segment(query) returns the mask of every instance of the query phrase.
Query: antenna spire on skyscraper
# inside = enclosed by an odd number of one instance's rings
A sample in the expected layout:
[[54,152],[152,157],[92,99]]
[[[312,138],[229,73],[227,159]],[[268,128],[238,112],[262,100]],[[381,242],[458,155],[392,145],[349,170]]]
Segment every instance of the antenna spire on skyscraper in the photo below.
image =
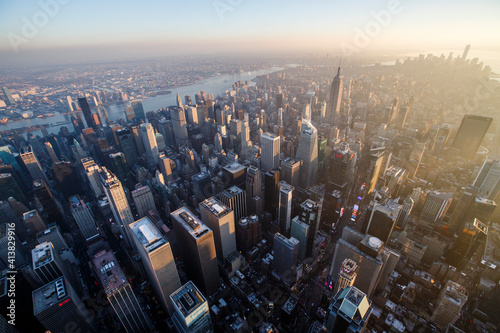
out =
[[182,108],[183,106],[183,104],[179,94],[177,90],[177,106]]

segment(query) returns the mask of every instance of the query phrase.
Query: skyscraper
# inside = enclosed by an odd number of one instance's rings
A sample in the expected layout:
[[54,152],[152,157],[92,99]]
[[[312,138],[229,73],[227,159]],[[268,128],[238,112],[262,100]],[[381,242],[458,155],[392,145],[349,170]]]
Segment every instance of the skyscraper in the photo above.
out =
[[465,47],[461,60],[462,62],[466,62],[465,61],[468,55],[471,45],[469,44]]
[[345,227],[342,234],[342,238],[337,241],[330,271],[330,275],[333,281],[338,280],[338,275],[345,259],[351,259],[358,265],[360,274],[358,274],[354,282],[354,286],[362,291],[369,297],[378,289],[384,289],[399,259],[400,254],[384,246],[384,243],[377,238],[369,235],[364,235],[356,231],[349,227]]
[[99,165],[96,164],[92,158],[83,158],[81,161],[83,166],[92,191],[95,197],[97,198],[103,194],[103,189],[101,181],[100,174],[101,169]]
[[40,280],[45,284],[64,276],[68,279],[71,276],[69,268],[56,251],[52,243],[45,242],[38,245],[31,251],[33,270]]
[[8,106],[16,104],[15,103],[15,101],[12,96],[10,90],[6,87],[2,87],[3,95],[4,93],[5,100],[4,100]]
[[134,222],[134,219],[121,183],[116,176],[109,171],[104,166],[100,172],[103,189],[109,201],[112,213],[116,222],[120,227],[120,231],[122,236],[130,247],[132,244],[129,235],[129,225]]
[[32,293],[34,315],[47,330],[53,332],[66,332],[69,327],[76,327],[85,332],[94,332],[92,319],[93,317],[89,312],[71,285],[65,277],[61,277],[47,283],[43,286]]
[[317,129],[310,123],[306,121],[303,121],[299,144],[297,150],[296,159],[301,160],[302,164],[300,168],[300,186],[306,188],[315,185],[317,177],[318,167],[318,148]]
[[140,131],[140,127],[138,126],[134,126],[130,127],[131,134],[134,140],[135,145],[136,149],[138,155],[141,155],[145,153],[145,149],[141,136]]
[[97,225],[93,217],[91,210],[79,196],[76,195],[69,198],[71,212],[82,234],[87,242],[91,242],[99,237],[99,233]]
[[83,98],[78,98],[78,102],[82,111],[85,120],[87,125],[87,128],[94,128],[95,126],[92,116],[92,113],[86,97],[81,97]]
[[488,234],[488,226],[476,218],[471,223],[467,223],[462,230],[458,230],[458,237],[455,241],[452,247],[447,254],[447,262],[455,267],[462,270],[468,260],[470,260],[481,244],[485,242]]
[[45,142],[45,147],[48,153],[50,158],[51,158],[53,164],[54,164],[60,161],[59,160],[50,142],[46,141],[48,142]]
[[500,161],[485,161],[481,169],[474,182],[474,186],[479,188],[479,192],[487,197],[488,199],[495,200],[500,192]]
[[216,250],[218,259],[222,262],[232,253],[236,251],[236,242],[235,225],[234,212],[215,198],[214,196],[205,200],[199,204],[199,208],[201,215],[202,221],[213,231]]
[[312,227],[300,220],[299,216],[295,216],[291,221],[290,236],[293,237],[299,241],[298,257],[301,261],[307,257],[307,248],[311,233]]
[[327,333],[338,333],[363,332],[372,311],[371,302],[367,297],[367,295],[357,288],[352,286],[339,291],[335,296],[334,299],[329,308],[328,317],[326,323]]
[[237,224],[236,229],[236,233],[237,247],[239,251],[245,252],[249,251],[252,247],[256,246],[261,239],[262,238],[261,227],[259,219],[256,215],[250,215],[252,216],[242,218]]
[[276,217],[276,209],[278,205],[278,195],[279,193],[278,184],[280,180],[280,172],[276,170],[269,170],[265,175],[265,189],[264,198],[265,210],[270,213],[271,213],[274,218]]
[[301,161],[291,158],[286,158],[281,161],[281,179],[285,181],[289,184],[295,187],[299,187],[300,177],[300,171]]
[[163,175],[165,183],[168,183],[169,181],[173,181],[173,177],[172,173],[171,164],[172,163],[171,159],[167,157],[163,152],[159,156],[159,164],[160,170]]
[[379,178],[379,175],[385,171],[385,168],[383,168],[383,163],[385,159],[387,154],[385,150],[384,151],[385,147],[381,148],[372,148],[370,151],[371,155],[370,156],[370,166],[369,171],[371,174],[367,192],[368,194],[372,193],[375,189]]
[[177,93],[177,97],[176,101],[177,103],[177,107],[182,108],[183,108],[183,105],[182,100],[178,92]]
[[340,65],[338,68],[337,74],[334,78],[331,85],[329,99],[328,107],[327,120],[331,125],[337,122],[339,116],[342,96],[343,86],[343,78],[340,74]]
[[119,144],[121,150],[125,156],[127,164],[130,168],[137,163],[137,152],[135,147],[134,140],[131,134],[129,129],[120,129],[115,132],[115,134]]
[[428,194],[420,216],[422,218],[426,219],[430,221],[436,221],[444,216],[447,212],[451,204],[453,197],[452,193],[442,193],[435,191]]
[[44,213],[46,216],[49,223],[56,222],[61,228],[67,229],[64,218],[63,213],[62,207],[52,194],[46,183],[42,179],[38,179],[33,182],[34,193],[43,207]]
[[142,140],[145,149],[148,162],[148,165],[152,166],[158,164],[158,153],[159,153],[157,144],[153,127],[150,123],[144,123],[140,125],[140,133]]
[[301,259],[309,256],[313,256],[313,251],[314,239],[318,230],[321,217],[322,204],[321,204],[310,199],[306,199],[300,206],[299,214],[294,218],[292,228],[295,230],[292,236],[302,241],[300,248],[302,252]]
[[356,154],[351,150],[347,144],[340,146],[340,148],[332,151],[332,156],[330,162],[328,177],[328,181],[330,185],[330,190],[343,190],[347,184],[352,183],[354,173],[354,169],[356,161]]
[[136,123],[140,123],[146,119],[144,110],[142,102],[142,100],[138,99],[140,100],[132,100],[130,103],[135,115],[134,120]]
[[406,222],[406,218],[408,218],[414,206],[414,202],[412,198],[408,197],[403,200],[402,208],[397,218],[396,223],[396,227],[401,229],[405,227]]
[[138,212],[139,218],[141,218],[147,215],[150,210],[157,214],[158,213],[155,204],[153,195],[149,186],[145,186],[137,183],[135,190],[131,191],[133,201]]
[[340,269],[337,282],[335,286],[335,294],[344,289],[345,288],[353,286],[355,279],[356,279],[358,266],[353,260],[349,259],[345,259],[342,264],[341,269]]
[[46,225],[42,218],[40,216],[37,210],[33,210],[23,213],[22,218],[24,222],[29,229],[34,234],[41,232],[47,229]]
[[446,328],[450,324],[454,324],[456,320],[460,317],[460,313],[468,298],[468,293],[464,287],[453,281],[449,280],[442,289],[436,302],[436,307],[430,320],[442,328]]
[[292,210],[292,200],[293,192],[295,188],[283,181],[278,182],[278,188],[279,192],[278,197],[278,221],[281,233],[285,235],[289,235],[290,231],[291,220]]
[[187,123],[186,120],[184,108],[180,107],[170,107],[170,113],[171,117],[175,143],[178,145],[187,145],[188,141]]
[[131,333],[141,332],[144,333],[152,331],[152,324],[142,308],[131,287],[116,258],[112,252],[103,250],[95,254],[92,260],[94,272],[98,280],[106,295],[108,300],[126,332]]
[[37,158],[34,153],[32,145],[21,148],[20,152],[20,156],[28,170],[32,179],[34,180],[39,179],[43,179],[47,183],[47,178]]
[[113,153],[108,155],[109,162],[109,166],[114,174],[119,178],[121,182],[127,183],[130,176],[130,173],[126,159],[125,154],[121,152],[116,152],[118,153]]
[[171,213],[171,218],[178,242],[183,244],[182,254],[185,264],[186,272],[189,278],[203,291],[208,295],[212,295],[219,287],[220,283],[213,232],[185,207],[183,207]]
[[460,150],[463,157],[470,159],[474,158],[478,149],[482,142],[493,120],[493,118],[474,115],[465,115],[462,120],[461,124],[456,135],[452,146]]
[[198,289],[193,282],[189,281],[169,296],[175,309],[175,311],[172,317],[174,324],[179,332],[188,333],[207,332],[213,332],[212,324],[208,302]]
[[291,274],[294,269],[296,268],[298,255],[299,241],[293,237],[287,238],[283,235],[277,232],[274,237],[274,251],[273,268],[276,274],[281,277],[286,273]]
[[224,205],[228,207],[234,211],[234,217],[235,221],[239,221],[242,217],[247,216],[246,196],[245,191],[236,186],[233,186],[225,190],[220,193],[220,200]]
[[360,232],[376,237],[385,243],[389,241],[395,226],[396,220],[401,212],[402,206],[392,200],[388,200],[384,203],[380,203],[372,200],[366,214],[365,219]]
[[21,190],[12,174],[10,173],[0,173],[0,200],[8,200],[8,198],[12,197],[19,201],[23,202],[27,202],[26,198],[24,194]]
[[181,284],[171,248],[170,244],[160,233],[148,217],[144,217],[130,225],[131,232],[144,267],[158,299],[159,299],[165,309],[172,313],[176,310],[170,300],[170,295],[176,290],[181,287]]
[[260,138],[261,148],[261,169],[266,171],[271,169],[275,169],[279,167],[280,149],[280,137],[270,133],[263,133]]
[[247,170],[246,183],[246,192],[249,197],[259,196],[260,198],[262,195],[262,183],[261,176],[259,168],[253,166],[249,166]]
[[52,168],[52,172],[54,176],[55,184],[55,188],[62,193],[65,198],[69,197],[76,194],[83,193],[82,188],[80,184],[80,179],[79,179],[71,162],[67,161],[61,161],[54,164]]

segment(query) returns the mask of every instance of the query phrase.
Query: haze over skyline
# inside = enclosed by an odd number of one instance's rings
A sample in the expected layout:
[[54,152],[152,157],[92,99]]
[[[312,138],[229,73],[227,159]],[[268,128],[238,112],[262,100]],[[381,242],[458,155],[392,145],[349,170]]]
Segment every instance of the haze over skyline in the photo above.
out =
[[[212,1],[190,0],[181,2],[161,1],[147,1],[139,3],[128,1],[117,3],[90,1],[83,2],[58,0],[58,9],[53,4],[56,0],[4,2],[0,5],[0,55],[6,63],[24,64],[34,62],[58,62],[64,60],[88,60],[149,57],[169,55],[229,52],[320,52],[345,53],[351,46],[360,52],[415,52],[432,49],[462,49],[468,42],[477,50],[500,50],[500,36],[496,33],[500,28],[497,17],[500,9],[500,2],[492,0],[481,0],[476,2],[447,0],[436,3],[430,0],[416,1],[358,1],[354,3],[316,0],[308,2],[279,0],[274,2],[234,0],[218,0]],[[368,32],[368,40],[359,39],[359,33]],[[25,27],[35,23],[35,32]],[[374,28],[372,35],[365,29],[370,29],[370,23]],[[389,13],[389,17],[382,15],[381,11]],[[375,13],[381,14],[377,20]]]

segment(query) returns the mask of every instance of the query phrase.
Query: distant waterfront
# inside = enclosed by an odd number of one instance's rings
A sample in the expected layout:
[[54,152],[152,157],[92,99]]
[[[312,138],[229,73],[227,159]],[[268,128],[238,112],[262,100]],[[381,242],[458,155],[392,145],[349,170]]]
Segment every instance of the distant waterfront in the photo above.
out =
[[[201,91],[205,91],[207,95],[211,93],[216,97],[225,93],[225,91],[232,89],[233,84],[238,81],[249,81],[249,86],[253,86],[257,83],[251,81],[258,76],[259,76],[273,73],[285,69],[282,67],[272,67],[267,69],[263,69],[255,71],[231,74],[226,74],[202,80],[192,85],[170,89],[173,93],[165,95],[160,95],[143,99],[143,104],[145,112],[150,111],[155,111],[159,109],[174,105],[176,105],[177,94],[178,92],[184,104],[184,96],[190,95],[194,104],[195,98],[195,94]],[[111,104],[105,107],[109,119],[115,121],[124,117],[125,107],[125,103],[118,103],[114,104]]]
[[[479,63],[483,62],[483,66],[489,66],[495,74],[500,74],[500,51],[492,51],[474,50],[473,46],[468,54],[467,59],[470,60],[477,58]],[[431,54],[440,57],[443,53],[446,58],[452,51],[454,59],[458,56],[462,56],[464,50],[431,50],[425,51],[398,55],[394,57],[394,60],[388,61],[381,63],[384,65],[394,65],[396,60],[404,61],[408,58],[413,58],[418,57],[421,53],[425,56]]]
[[[195,100],[195,94],[201,91],[205,91],[207,95],[211,93],[216,97],[223,94],[226,91],[232,89],[233,84],[238,81],[249,81],[249,86],[253,86],[257,83],[251,81],[258,76],[269,74],[286,69],[283,67],[273,67],[249,72],[220,75],[199,81],[193,85],[171,89],[172,93],[165,95],[160,95],[143,99],[143,104],[145,111],[153,111],[170,106],[176,105],[177,91],[184,102],[184,95],[190,95],[193,101]],[[70,132],[74,130],[71,120],[71,115],[54,112],[54,116],[43,119],[35,118],[8,123],[0,126],[0,131],[24,128],[39,125],[49,125],[47,132],[57,134],[62,126],[66,126]],[[110,120],[115,121],[124,117],[126,102],[124,103],[115,103],[104,106]],[[34,130],[29,132],[36,136],[38,135],[42,136],[41,130]],[[65,123],[61,125],[55,125],[62,122]],[[26,137],[27,132],[21,134]]]

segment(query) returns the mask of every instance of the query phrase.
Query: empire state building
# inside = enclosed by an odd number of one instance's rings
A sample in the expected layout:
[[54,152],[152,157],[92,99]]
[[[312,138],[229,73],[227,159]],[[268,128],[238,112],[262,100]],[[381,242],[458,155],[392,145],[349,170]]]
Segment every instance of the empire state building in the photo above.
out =
[[327,117],[327,121],[331,124],[337,123],[339,117],[343,85],[343,79],[340,73],[340,67],[339,65],[337,74],[334,78],[331,86],[329,100]]

